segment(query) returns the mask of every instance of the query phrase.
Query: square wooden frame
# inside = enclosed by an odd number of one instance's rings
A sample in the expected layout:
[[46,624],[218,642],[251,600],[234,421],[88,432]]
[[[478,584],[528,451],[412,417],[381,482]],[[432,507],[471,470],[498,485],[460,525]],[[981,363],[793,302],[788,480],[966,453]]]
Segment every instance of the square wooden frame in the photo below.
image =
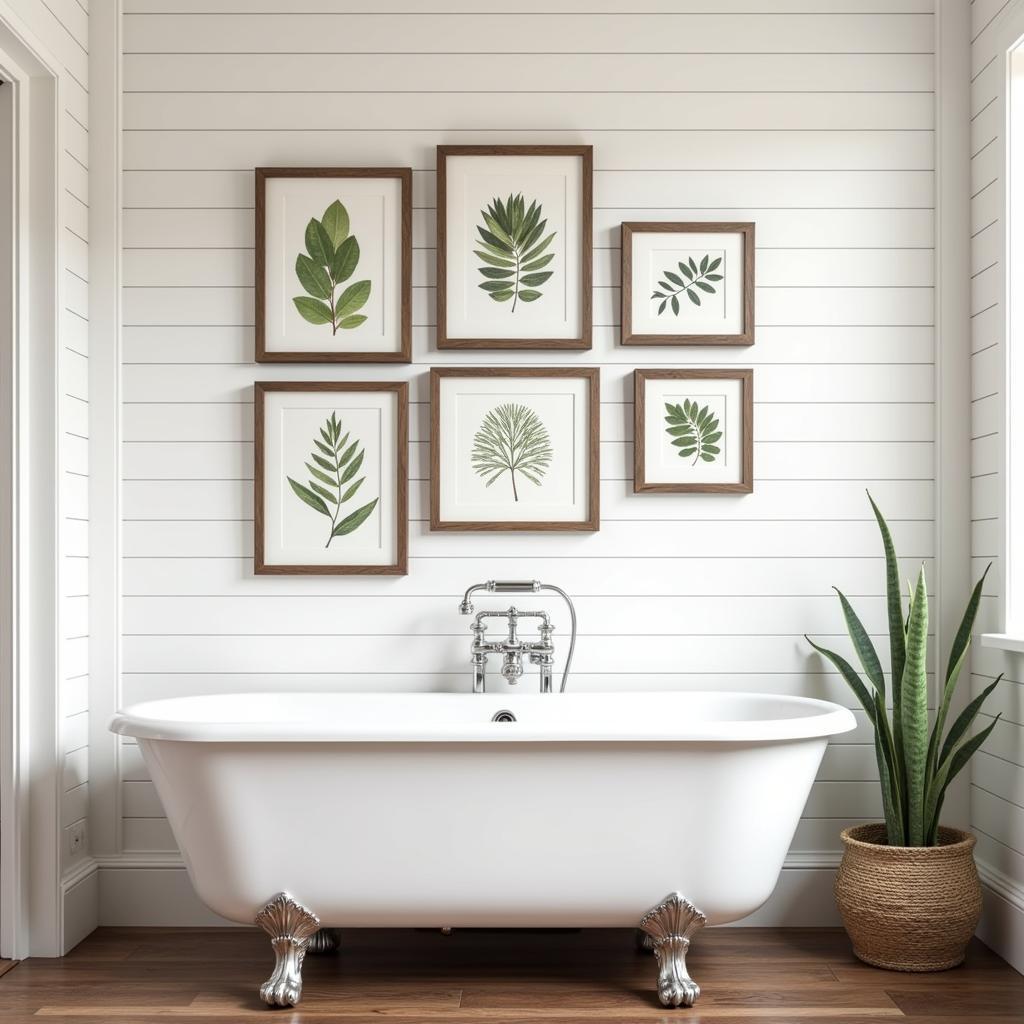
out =
[[[547,531],[598,531],[600,527],[600,371],[596,368],[546,367],[518,367],[436,368],[430,370],[430,529],[442,531],[507,531],[524,532]],[[588,511],[587,519],[579,522],[546,521],[534,522],[458,521],[442,520],[440,516],[440,394],[441,380],[445,378],[571,378],[588,380],[589,394]]]
[[[408,386],[406,382],[377,381],[373,382],[333,381],[299,382],[287,381],[261,381],[254,384],[254,572],[258,575],[406,575],[408,571],[408,437],[409,431]],[[398,402],[396,428],[396,561],[389,565],[265,565],[264,560],[264,431],[265,395],[269,392],[386,392],[395,392]]]
[[[623,222],[621,226],[621,345],[650,345],[675,346],[698,345],[746,346],[754,344],[755,318],[755,225],[751,222]],[[632,247],[633,235],[644,233],[711,233],[740,234],[744,235],[743,298],[743,332],[739,334],[715,335],[668,335],[634,334],[632,328]]]
[[[753,491],[753,369],[635,369],[634,374],[634,493],[646,492],[669,493],[749,493]],[[646,382],[650,380],[738,380],[742,382],[743,437],[742,479],[735,483],[648,483],[645,478],[645,442]]]
[[[326,168],[322,167],[258,167],[255,171],[255,361],[261,363],[411,363],[412,213],[412,168],[381,167]],[[401,346],[398,352],[273,352],[266,349],[265,292],[266,260],[265,256],[266,178],[322,178],[326,177],[351,178],[397,178],[401,180]]]
[[[589,350],[592,346],[593,184],[593,147],[584,145],[438,145],[437,150],[437,240],[436,244],[437,266],[436,277],[437,349],[544,350]],[[579,156],[582,162],[581,203],[581,332],[579,338],[524,338],[448,338],[447,333],[447,279],[446,182],[447,160],[448,156]]]

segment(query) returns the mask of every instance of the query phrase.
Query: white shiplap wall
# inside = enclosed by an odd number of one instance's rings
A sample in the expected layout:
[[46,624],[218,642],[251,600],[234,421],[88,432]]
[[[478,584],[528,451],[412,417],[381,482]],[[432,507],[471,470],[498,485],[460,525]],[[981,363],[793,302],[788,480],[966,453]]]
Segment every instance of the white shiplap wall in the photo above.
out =
[[[1024,1],[976,0],[973,6],[972,57],[971,222],[972,244],[972,553],[976,574],[994,562],[977,632],[998,632],[1004,628],[1000,612],[1004,585],[1006,356],[1005,350],[1006,156],[1006,52],[1015,35],[1024,34]],[[989,700],[981,718],[985,725],[1000,711],[1002,718],[972,766],[971,820],[978,839],[977,857],[996,871],[997,892],[989,908],[991,921],[983,937],[1019,968],[1024,968],[1024,656],[980,646],[973,653],[972,689],[975,696],[1001,672],[1006,676]]]
[[[883,568],[864,490],[869,486],[890,518],[908,567],[933,555],[933,21],[931,0],[724,0],[714,3],[614,0],[525,0],[487,13],[466,0],[429,3],[306,0],[298,14],[280,0],[221,0],[213,13],[199,0],[128,0],[124,19],[123,640],[122,700],[247,688],[437,688],[467,685],[466,622],[457,615],[458,594],[470,582],[507,574],[550,579],[578,598],[581,632],[574,688],[746,688],[829,696],[853,704],[840,681],[807,652],[805,630],[843,644],[832,583],[855,595],[871,630],[884,629]],[[502,142],[589,142],[595,146],[594,351],[580,354],[437,353],[434,343],[435,144]],[[257,367],[253,362],[253,169],[254,165],[411,165],[414,170],[414,364],[402,367]],[[252,381],[284,379],[405,378],[412,382],[410,573],[403,579],[254,578],[252,571]],[[600,365],[602,373],[602,530],[594,536],[430,534],[427,528],[427,366],[516,363]],[[619,223],[644,219],[751,220],[757,222],[757,344],[745,350],[618,348]],[[631,369],[635,366],[731,365],[756,367],[755,488],[751,496],[632,496]],[[801,851],[835,850],[840,827],[881,813],[864,719],[858,732],[831,746],[794,844]],[[122,756],[123,849],[144,855],[173,848],[169,831],[136,749]]]
[[63,759],[62,855],[65,871],[74,870],[86,849],[71,857],[67,829],[87,818],[89,798],[88,703],[88,656],[89,634],[88,603],[88,211],[88,6],[75,0],[25,0],[15,6],[17,15],[60,65],[60,173],[63,188],[59,199],[61,233],[57,247],[62,270],[59,350],[61,439],[61,605],[59,618],[61,631],[59,714],[62,718]]

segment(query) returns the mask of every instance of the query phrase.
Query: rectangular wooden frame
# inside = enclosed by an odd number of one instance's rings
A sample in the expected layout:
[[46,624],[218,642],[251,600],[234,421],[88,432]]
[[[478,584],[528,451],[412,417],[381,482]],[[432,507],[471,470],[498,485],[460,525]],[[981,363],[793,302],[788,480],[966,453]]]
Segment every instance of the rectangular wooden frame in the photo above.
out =
[[[380,167],[325,168],[321,167],[301,168],[260,167],[255,169],[255,362],[267,363],[411,363],[412,214],[412,168]],[[266,178],[285,178],[374,178],[393,177],[401,180],[401,349],[395,352],[268,352],[266,346],[265,301],[265,254]]]
[[[634,374],[634,492],[683,493],[750,493],[753,489],[753,369],[635,369]],[[652,379],[707,380],[724,379],[742,381],[743,435],[742,480],[735,483],[647,483],[644,476],[645,454],[645,424],[646,382]]]
[[[593,185],[593,147],[584,145],[483,145],[479,146],[439,145],[437,149],[437,212],[436,243],[437,269],[436,273],[437,347],[441,349],[542,350],[589,350],[592,346]],[[446,161],[449,156],[579,156],[582,162],[581,227],[582,242],[581,259],[581,332],[578,338],[523,339],[463,338],[447,338],[447,314]]]
[[[254,570],[256,574],[277,575],[406,575],[408,570],[408,437],[409,431],[408,386],[406,382],[377,381],[373,382],[333,381],[299,382],[287,381],[261,381],[254,384]],[[266,392],[394,392],[398,400],[396,431],[396,561],[389,565],[264,565],[264,404]]]
[[[621,345],[677,346],[696,345],[748,346],[754,344],[755,312],[755,224],[750,222],[623,222],[621,226]],[[744,330],[741,334],[719,335],[666,335],[634,334],[632,330],[632,235],[639,233],[674,233],[678,232],[743,234],[744,238],[744,266],[743,270],[744,290],[743,313]]]
[[[431,368],[430,375],[430,526],[432,530],[469,531],[509,531],[524,532],[547,531],[597,531],[600,527],[600,372],[597,368],[547,367],[509,367],[449,368]],[[448,521],[440,519],[440,385],[443,378],[495,378],[574,378],[588,380],[589,388],[588,514],[587,519],[579,522],[538,522]]]

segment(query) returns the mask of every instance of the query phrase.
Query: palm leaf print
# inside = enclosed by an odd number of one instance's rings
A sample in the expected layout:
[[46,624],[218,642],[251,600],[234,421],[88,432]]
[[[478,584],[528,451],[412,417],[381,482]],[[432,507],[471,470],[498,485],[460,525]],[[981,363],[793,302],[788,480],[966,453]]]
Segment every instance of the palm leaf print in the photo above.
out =
[[722,257],[711,259],[710,254],[705,254],[699,264],[692,257],[677,263],[678,271],[672,270],[664,271],[658,283],[658,287],[651,296],[652,300],[661,300],[658,309],[658,315],[662,315],[670,304],[674,316],[678,316],[680,311],[679,295],[684,294],[696,306],[701,307],[701,293],[716,294],[715,283],[722,281],[725,275],[715,272],[722,262]]
[[352,276],[360,258],[360,250],[356,236],[349,233],[350,225],[348,211],[338,199],[329,205],[321,219],[311,218],[305,230],[306,252],[297,256],[295,267],[296,276],[307,294],[293,298],[296,309],[306,321],[317,325],[330,324],[333,336],[340,330],[351,330],[367,321],[366,316],[357,312],[368,301],[371,291],[371,280],[359,280],[345,289],[335,298],[337,288]]
[[353,481],[363,464],[365,452],[357,439],[349,443],[350,431],[341,436],[341,423],[333,411],[319,431],[321,437],[313,439],[315,448],[305,466],[311,476],[306,486],[289,477],[285,477],[296,496],[307,505],[330,520],[326,549],[334,538],[352,533],[372,514],[380,498],[376,498],[347,515],[342,516],[342,506],[353,498],[365,479],[365,475]]
[[540,487],[542,478],[549,468],[553,454],[548,432],[540,418],[531,408],[515,403],[505,403],[488,412],[474,438],[471,459],[475,472],[485,479],[488,488],[506,472],[510,474],[514,500],[518,503],[517,472],[535,485]]
[[679,449],[678,456],[683,457],[695,456],[691,465],[696,465],[699,460],[710,463],[715,462],[721,451],[718,445],[723,435],[717,417],[707,405],[700,407],[697,402],[686,399],[682,405],[666,403],[666,432],[672,439],[671,444]]
[[523,193],[505,199],[495,198],[481,214],[484,224],[476,227],[480,237],[473,242],[481,247],[473,252],[485,265],[477,268],[484,279],[479,285],[496,302],[512,301],[510,312],[515,311],[518,302],[534,302],[542,296],[539,287],[552,276],[553,271],[544,269],[554,258],[554,253],[544,253],[558,232],[543,235],[548,221],[542,218],[542,205],[533,200],[527,210]]

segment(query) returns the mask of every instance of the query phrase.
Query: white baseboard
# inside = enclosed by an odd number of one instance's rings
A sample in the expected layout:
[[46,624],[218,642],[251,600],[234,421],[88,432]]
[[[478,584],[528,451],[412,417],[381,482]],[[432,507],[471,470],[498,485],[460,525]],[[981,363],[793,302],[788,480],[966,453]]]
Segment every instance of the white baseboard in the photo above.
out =
[[984,910],[977,934],[981,940],[1019,972],[1024,974],[1024,886],[989,864],[979,860],[978,869],[983,883],[984,895]]
[[61,955],[66,954],[91,933],[99,925],[99,882],[98,865],[92,857],[84,858],[62,881],[62,917],[63,921],[61,945]]
[[[234,925],[207,909],[198,899],[179,859],[174,858],[129,857],[101,859],[99,865],[99,925],[107,926],[205,927]],[[832,890],[838,854],[800,854],[793,865],[787,862],[774,893],[765,906],[738,924],[744,926],[806,927],[836,925],[840,923],[832,895]]]

